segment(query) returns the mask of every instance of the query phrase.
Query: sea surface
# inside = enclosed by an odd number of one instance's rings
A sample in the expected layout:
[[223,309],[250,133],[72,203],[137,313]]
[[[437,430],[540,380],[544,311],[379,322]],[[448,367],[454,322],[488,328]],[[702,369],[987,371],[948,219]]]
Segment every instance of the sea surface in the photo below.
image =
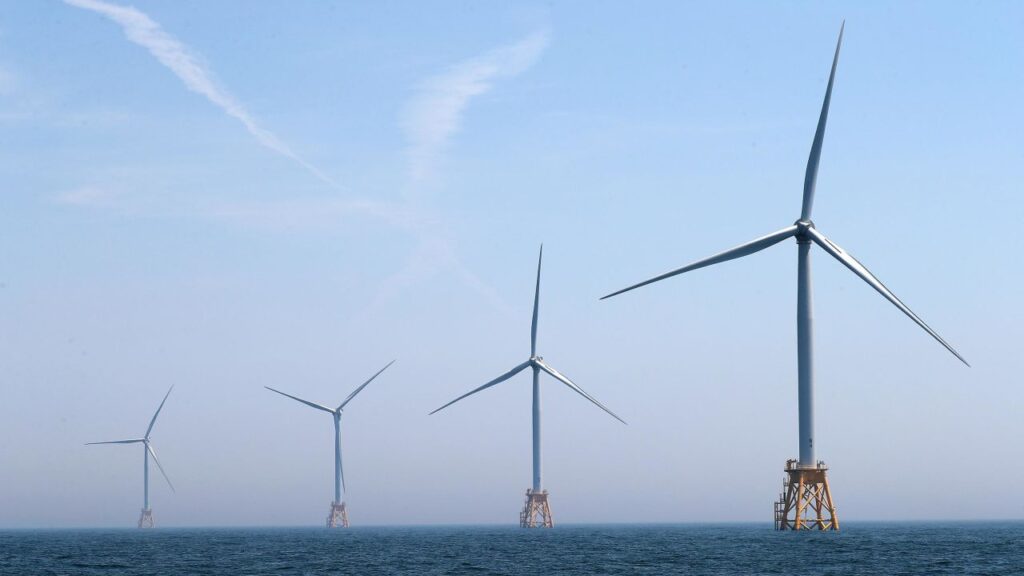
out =
[[763,524],[678,525],[564,525],[551,530],[525,530],[514,527],[463,526],[453,527],[358,527],[335,530],[320,528],[242,529],[68,530],[34,530],[0,531],[0,573],[4,575],[66,574],[105,575],[272,575],[341,574],[366,575],[557,574],[824,575],[1024,575],[1024,522],[928,523],[849,523],[838,533],[780,533]]

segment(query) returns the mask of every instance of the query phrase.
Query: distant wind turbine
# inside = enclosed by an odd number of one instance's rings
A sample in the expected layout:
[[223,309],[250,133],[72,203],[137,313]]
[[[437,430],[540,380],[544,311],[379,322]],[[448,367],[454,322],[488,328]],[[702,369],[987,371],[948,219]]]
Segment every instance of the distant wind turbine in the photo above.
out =
[[149,503],[149,457],[151,456],[173,492],[173,485],[166,474],[156,455],[151,443],[150,438],[155,422],[174,386],[171,386],[151,420],[143,438],[123,440],[87,443],[86,445],[115,444],[128,444],[141,443],[144,447],[144,505],[138,523],[138,528],[151,528],[155,525]]
[[541,246],[538,264],[531,330],[531,354],[528,359],[504,374],[434,410],[431,415],[469,396],[507,380],[528,368],[532,368],[533,378],[532,426],[533,434],[533,487],[527,491],[527,500],[520,517],[521,527],[553,527],[553,520],[548,502],[548,492],[542,488],[541,460],[541,413],[539,377],[541,370],[582,396],[625,425],[624,421],[577,385],[544,361],[536,352],[540,278],[543,246]]
[[[826,467],[815,459],[814,435],[812,325],[810,250],[812,242],[843,264],[911,319],[963,363],[968,364],[963,357],[899,299],[860,262],[817,229],[811,217],[817,174],[843,32],[843,25],[840,32],[822,107],[806,168],[801,215],[795,223],[780,230],[712,256],[607,295],[604,299],[680,274],[752,254],[791,237],[795,238],[798,247],[797,327],[799,431],[799,461],[786,463],[789,482],[786,492],[776,507],[776,526],[781,529],[800,528],[838,529],[838,522],[825,475]],[[815,517],[808,523],[801,515],[814,509]],[[830,519],[823,519],[822,508],[829,512]],[[802,489],[810,485],[813,493],[807,494]],[[795,519],[788,515],[796,511]]]
[[297,401],[311,407],[332,414],[335,432],[334,436],[335,442],[335,481],[334,500],[331,504],[331,509],[326,524],[330,528],[349,526],[345,504],[343,499],[344,479],[342,464],[341,435],[340,420],[344,407],[360,392],[385,370],[395,362],[392,360],[369,379],[353,391],[335,410],[328,407],[296,397],[267,386],[267,389]]

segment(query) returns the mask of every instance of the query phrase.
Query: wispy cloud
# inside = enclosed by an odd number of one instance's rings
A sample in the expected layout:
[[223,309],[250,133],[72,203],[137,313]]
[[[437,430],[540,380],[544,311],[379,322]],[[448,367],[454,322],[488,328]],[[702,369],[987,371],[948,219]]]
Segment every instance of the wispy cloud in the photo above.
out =
[[537,32],[515,43],[492,50],[480,56],[458,63],[446,71],[423,82],[412,101],[406,107],[402,121],[408,142],[410,184],[414,189],[426,184],[432,179],[438,162],[450,139],[461,127],[463,113],[472,99],[490,91],[497,79],[515,76],[530,68],[539,58],[548,44],[547,32]]
[[16,77],[11,71],[1,64],[0,65],[0,96],[6,96],[15,92],[18,83]]
[[352,200],[326,197],[292,197],[285,200],[257,201],[205,202],[199,212],[206,218],[245,226],[282,232],[295,231],[328,230],[335,229],[340,221],[353,216],[374,218],[394,227],[405,230],[412,229],[422,217],[401,204],[356,199]]
[[411,230],[417,237],[417,242],[405,266],[398,272],[387,278],[380,287],[376,296],[363,311],[368,316],[376,313],[409,288],[441,273],[454,273],[455,277],[465,286],[476,293],[493,308],[509,318],[513,317],[513,310],[493,287],[486,283],[463,263],[458,256],[455,241],[449,229],[439,220],[422,218],[411,223]]
[[77,188],[66,190],[58,194],[53,198],[53,202],[60,205],[82,207],[108,206],[112,204],[120,194],[116,191],[106,188],[90,186],[82,186]]
[[[417,199],[414,193],[429,183],[451,138],[461,127],[464,112],[473,98],[491,91],[499,80],[526,72],[540,57],[548,44],[547,32],[541,32],[456,64],[419,84],[411,101],[404,107],[400,122],[406,134],[410,195],[392,202],[356,198],[316,197],[293,197],[252,201],[202,199],[182,207],[179,201],[174,202],[176,212],[205,219],[284,232],[336,229],[338,222],[352,216],[375,218],[415,238],[416,244],[402,269],[384,281],[365,313],[372,313],[412,286],[441,274],[450,274],[501,312],[510,316],[511,310],[496,291],[474,273],[459,259],[456,238],[444,217]],[[115,6],[96,0],[63,0],[69,4],[99,12],[121,24],[130,40],[142,45],[179,76],[189,89],[202,94],[242,122],[263,144],[295,160],[321,177],[318,171],[296,157],[272,135],[258,127],[242,107],[214,83],[211,75],[187,49],[160,29],[156,23],[134,8]],[[135,194],[115,194],[98,188],[84,187],[59,194],[54,200],[57,204],[83,206],[122,205],[129,196],[145,212],[168,214],[168,205],[152,195],[134,199]]]
[[[378,288],[376,295],[361,312],[362,317],[369,318],[389,305],[405,291],[443,273],[450,273],[496,310],[508,317],[512,317],[512,309],[495,290],[462,263],[457,254],[455,240],[450,229],[440,216],[425,207],[412,208],[408,202],[383,202],[316,197],[292,198],[286,200],[221,202],[205,200],[194,207],[194,214],[205,219],[280,233],[336,230],[338,222],[355,215],[380,221],[415,238],[415,244],[403,268],[386,278]],[[95,205],[105,200],[99,196],[94,203],[88,187],[60,196],[57,201],[66,204]]]
[[230,116],[238,120],[261,145],[297,163],[324,182],[335,185],[334,181],[320,170],[299,156],[272,133],[259,125],[252,116],[232,95],[219,85],[213,73],[205,66],[200,57],[174,37],[163,30],[160,25],[144,13],[130,6],[121,6],[97,0],[63,0],[66,4],[101,14],[120,25],[129,40],[145,48],[162,64],[171,70],[185,85],[188,89],[203,96]]
[[[512,44],[497,48],[449,67],[446,71],[427,79],[419,85],[412,100],[405,106],[401,120],[407,141],[409,181],[405,202],[420,214],[427,210],[418,203],[418,193],[433,180],[442,156],[452,137],[461,128],[464,113],[472,99],[490,91],[498,80],[513,77],[526,71],[538,61],[548,44],[548,32],[542,31],[530,35]],[[404,268],[386,280],[378,296],[368,309],[373,310],[403,290],[443,271],[454,272],[461,281],[507,315],[510,310],[497,293],[463,264],[458,256],[453,235],[444,221],[439,218],[422,218],[407,228],[417,237],[417,244]]]

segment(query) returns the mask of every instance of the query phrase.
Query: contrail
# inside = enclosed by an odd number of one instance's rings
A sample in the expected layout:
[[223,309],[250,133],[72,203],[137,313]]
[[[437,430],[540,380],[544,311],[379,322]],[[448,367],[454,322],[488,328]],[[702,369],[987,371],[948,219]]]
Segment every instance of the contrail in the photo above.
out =
[[410,182],[414,189],[428,182],[432,176],[438,159],[446,147],[449,139],[461,126],[463,112],[472,99],[490,91],[496,79],[518,75],[527,70],[538,60],[548,44],[548,35],[544,30],[526,37],[519,41],[456,64],[446,71],[421,84],[414,99],[406,107],[402,124],[409,144]]
[[408,147],[409,188],[405,194],[404,202],[410,213],[420,213],[420,219],[406,219],[406,228],[417,237],[417,245],[404,268],[389,278],[369,309],[374,309],[399,291],[426,277],[446,269],[455,271],[463,282],[508,316],[512,311],[496,292],[465,266],[458,257],[452,233],[441,219],[433,215],[421,204],[418,195],[431,180],[450,139],[461,128],[463,114],[472,99],[490,91],[499,79],[513,77],[526,71],[538,61],[548,45],[550,35],[543,29],[519,40],[457,63],[419,84],[414,96],[404,109],[401,124],[406,136]]
[[101,14],[121,26],[128,40],[145,48],[162,64],[171,70],[185,85],[188,89],[204,96],[230,116],[241,122],[249,133],[263,146],[297,163],[319,179],[333,186],[338,185],[319,169],[300,157],[268,130],[262,128],[239,102],[216,82],[214,74],[204,66],[199,57],[186,46],[162,29],[160,25],[142,12],[131,6],[121,6],[97,0],[63,0],[66,4]]

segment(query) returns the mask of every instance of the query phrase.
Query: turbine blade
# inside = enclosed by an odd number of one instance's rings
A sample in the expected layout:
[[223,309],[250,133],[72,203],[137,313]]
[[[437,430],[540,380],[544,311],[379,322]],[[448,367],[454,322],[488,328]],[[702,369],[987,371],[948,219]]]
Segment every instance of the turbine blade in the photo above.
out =
[[505,381],[509,379],[531,365],[530,361],[526,361],[500,376],[473,390],[432,411],[427,415],[431,415],[467,397],[485,389]]
[[97,442],[93,442],[87,443],[84,445],[116,444],[127,444],[145,442],[145,439],[131,439],[127,440],[109,441]]
[[573,390],[597,406],[622,423],[628,425],[626,422],[568,378],[541,360],[537,360],[536,363],[541,369]]
[[808,233],[815,242],[828,253],[838,260],[877,291],[910,318],[955,356],[966,365],[970,366],[968,362],[949,344],[912,311],[858,260],[827,238],[819,231],[813,228],[809,228]]
[[538,262],[534,304],[531,329],[531,357],[536,355],[537,328],[538,320],[539,296],[540,279],[543,250],[543,244],[541,244]]
[[148,427],[146,433],[144,437],[148,439],[152,430],[156,420],[174,386],[172,385],[166,394],[159,406],[157,410],[154,414]]
[[158,468],[172,490],[172,492],[176,492],[174,487],[162,466],[159,461],[152,447],[149,442],[146,442],[146,447],[152,457]]
[[807,165],[805,176],[801,219],[806,220],[810,218],[813,204],[817,175],[823,140],[829,109],[835,74],[839,56],[845,22],[844,20],[841,27],[823,103]]
[[347,492],[347,489],[345,481],[343,461],[339,463],[340,476],[342,488],[342,492],[343,498]]
[[293,396],[275,389],[268,386],[265,386],[267,389],[292,399],[307,405],[314,408],[333,414],[334,410],[318,404]]
[[361,391],[385,370],[393,364],[396,360],[393,360],[386,365],[351,393],[337,408],[339,411]]
[[602,297],[602,300],[673,276],[704,267],[734,259],[749,255],[769,247],[781,241],[794,235],[797,229],[795,224],[778,231],[730,249],[705,259],[693,263],[607,295]]

